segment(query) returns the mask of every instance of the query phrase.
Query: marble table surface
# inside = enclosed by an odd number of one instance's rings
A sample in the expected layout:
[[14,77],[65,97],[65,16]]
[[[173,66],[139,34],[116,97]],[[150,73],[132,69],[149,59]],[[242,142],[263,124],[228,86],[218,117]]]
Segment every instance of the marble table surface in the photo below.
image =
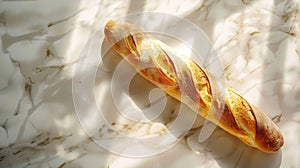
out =
[[[196,167],[244,167],[270,167],[297,168],[300,162],[300,11],[300,2],[296,0],[229,0],[154,0],[150,1],[144,0],[23,0],[0,0],[0,167],[108,167],[112,168],[129,167]],[[218,127],[205,140],[200,142],[199,137],[205,120],[197,115],[196,121],[187,134],[175,140],[172,146],[161,151],[164,140],[154,139],[141,144],[132,139],[124,140],[122,136],[153,138],[166,132],[170,123],[174,121],[180,105],[177,101],[166,95],[139,76],[134,76],[130,84],[129,94],[116,96],[123,108],[133,107],[139,109],[160,102],[167,103],[159,117],[152,121],[130,121],[118,114],[111,93],[111,86],[122,81],[114,82],[112,73],[121,59],[110,50],[104,55],[110,55],[110,59],[101,59],[98,48],[106,48],[100,31],[110,18],[119,19],[138,12],[151,12],[174,16],[188,21],[202,30],[211,42],[221,64],[218,68],[222,71],[225,83],[239,91],[248,101],[262,109],[278,126],[283,134],[285,141],[284,145],[277,153],[265,153],[244,144]],[[150,19],[145,22],[159,30],[163,26]],[[83,61],[87,55],[96,60],[87,63]],[[200,42],[194,44],[193,48],[198,48],[206,44]],[[95,99],[85,99],[91,90]],[[99,112],[102,112],[106,121],[99,120]],[[145,152],[139,149],[149,150],[148,156],[139,153]],[[190,114],[189,109],[184,109],[184,116]],[[92,83],[84,82],[92,76]],[[156,97],[161,95],[165,98],[161,100]],[[186,35],[184,31],[178,34]],[[80,87],[85,84],[85,88]]]

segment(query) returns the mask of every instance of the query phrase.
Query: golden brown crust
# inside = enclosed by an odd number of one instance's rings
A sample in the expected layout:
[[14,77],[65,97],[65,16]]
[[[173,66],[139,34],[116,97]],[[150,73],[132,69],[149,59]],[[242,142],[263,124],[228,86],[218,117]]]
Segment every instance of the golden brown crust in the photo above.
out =
[[[116,23],[111,20],[106,24],[104,33],[109,44],[111,44],[115,50],[137,69],[142,76],[175,98],[184,103],[204,117],[219,125],[219,126],[245,143],[253,147],[255,147],[265,152],[273,152],[279,150],[283,143],[283,137],[279,130],[269,117],[255,107],[248,103],[242,96],[237,93],[230,87],[226,87],[225,107],[221,115],[216,111],[209,111],[213,101],[212,97],[211,84],[206,72],[198,65],[193,61],[183,56],[178,59],[177,55],[177,60],[169,54],[165,48],[172,50],[167,46],[144,32],[136,26],[127,23],[121,22]],[[198,105],[197,107],[181,98],[181,93],[185,94],[194,102]],[[211,112],[214,114],[207,115]]]

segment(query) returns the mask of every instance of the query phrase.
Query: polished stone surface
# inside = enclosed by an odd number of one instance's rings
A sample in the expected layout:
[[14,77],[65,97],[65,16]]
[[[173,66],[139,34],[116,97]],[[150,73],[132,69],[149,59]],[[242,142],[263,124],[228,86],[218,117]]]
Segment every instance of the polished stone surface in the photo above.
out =
[[[300,152],[300,82],[300,3],[296,0],[279,1],[253,0],[207,0],[163,1],[131,0],[127,1],[109,0],[82,0],[8,1],[1,0],[0,5],[0,159],[0,167],[166,167],[292,167],[299,166]],[[166,131],[166,126],[176,118],[174,112],[178,111],[178,102],[166,95],[167,105],[162,116],[154,122],[138,123],[120,119],[113,113],[114,109],[109,93],[111,82],[111,71],[119,60],[103,60],[105,64],[97,71],[95,83],[95,96],[98,106],[105,112],[113,126],[113,129],[105,127],[90,116],[86,120],[77,116],[72,82],[77,65],[81,63],[80,55],[86,48],[88,40],[96,35],[94,33],[102,28],[108,19],[122,17],[132,13],[146,11],[161,12],[180,16],[199,26],[211,40],[223,66],[225,82],[240,92],[248,101],[264,110],[277,124],[284,136],[285,143],[282,149],[276,153],[268,154],[247,146],[218,127],[206,141],[200,143],[198,139],[203,119],[198,117],[193,129],[171,149],[154,156],[142,158],[126,157],[111,153],[100,146],[92,140],[111,140],[117,147],[121,141],[115,131],[132,136],[152,136],[161,134]],[[126,101],[129,99],[140,108],[147,106],[149,102],[147,93],[154,87],[137,75],[132,82],[131,96],[119,98]],[[94,135],[89,137],[80,122],[90,123],[96,131]],[[82,102],[89,113],[89,102]],[[153,149],[158,144],[153,143]]]

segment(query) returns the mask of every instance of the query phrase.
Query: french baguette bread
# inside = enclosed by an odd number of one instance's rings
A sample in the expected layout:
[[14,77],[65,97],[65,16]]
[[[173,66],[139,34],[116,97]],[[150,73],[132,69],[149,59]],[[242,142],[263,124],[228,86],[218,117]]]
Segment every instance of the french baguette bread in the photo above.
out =
[[[182,56],[175,56],[166,51],[173,49],[146,33],[136,26],[125,22],[116,22],[111,20],[106,23],[104,31],[106,40],[112,46],[114,50],[126,59],[139,73],[142,76],[173,97],[184,103],[202,116],[213,122],[229,133],[235,136],[248,145],[259,149],[265,152],[274,152],[280,149],[284,142],[283,137],[277,126],[267,115],[251,104],[244,98],[229,86],[225,86],[225,105],[221,112],[210,110],[213,104],[212,87],[209,76],[206,71],[189,58]],[[182,100],[182,91],[187,96],[195,103],[199,105],[197,108],[188,101]]]

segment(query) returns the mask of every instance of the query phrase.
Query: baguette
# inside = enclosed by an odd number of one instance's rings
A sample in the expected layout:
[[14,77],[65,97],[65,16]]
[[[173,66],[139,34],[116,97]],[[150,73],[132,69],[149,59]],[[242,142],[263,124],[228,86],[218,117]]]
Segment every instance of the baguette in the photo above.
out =
[[[274,152],[280,149],[284,142],[283,137],[277,126],[273,122],[267,115],[251,104],[244,98],[229,86],[225,86],[225,104],[223,109],[220,113],[218,110],[211,110],[213,102],[212,87],[209,74],[202,68],[189,58],[184,56],[180,57],[171,54],[166,50],[173,50],[170,47],[146,33],[136,26],[125,22],[116,22],[111,20],[106,23],[104,31],[106,41],[112,46],[114,50],[128,61],[139,73],[142,76],[173,97],[182,102],[204,117],[213,122],[229,133],[235,136],[248,145],[259,149],[265,152]],[[183,93],[199,106],[197,107],[182,98]]]

